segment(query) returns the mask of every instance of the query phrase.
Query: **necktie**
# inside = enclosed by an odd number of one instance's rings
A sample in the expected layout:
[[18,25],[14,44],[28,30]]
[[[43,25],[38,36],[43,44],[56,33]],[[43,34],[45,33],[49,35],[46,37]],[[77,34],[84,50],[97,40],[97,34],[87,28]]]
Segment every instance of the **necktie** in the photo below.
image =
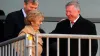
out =
[[71,22],[73,26],[74,23],[75,22]]

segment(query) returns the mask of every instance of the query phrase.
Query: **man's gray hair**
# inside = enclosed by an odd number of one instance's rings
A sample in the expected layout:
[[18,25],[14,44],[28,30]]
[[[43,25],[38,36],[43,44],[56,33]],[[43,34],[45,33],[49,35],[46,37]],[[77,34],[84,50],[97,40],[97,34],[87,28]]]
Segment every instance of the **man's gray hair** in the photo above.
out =
[[38,0],[24,0],[25,3],[30,2],[32,2],[34,3]]
[[72,5],[73,5],[77,8],[76,9],[80,10],[80,6],[78,1],[70,1],[72,2],[68,2],[65,6],[66,7]]

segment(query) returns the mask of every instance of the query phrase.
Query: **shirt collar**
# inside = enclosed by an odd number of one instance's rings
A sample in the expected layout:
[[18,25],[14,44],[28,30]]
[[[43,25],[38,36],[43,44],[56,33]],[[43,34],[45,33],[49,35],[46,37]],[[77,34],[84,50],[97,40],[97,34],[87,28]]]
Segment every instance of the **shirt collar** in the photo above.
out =
[[79,18],[80,16],[79,16],[73,21],[76,22]]
[[22,9],[22,11],[25,18],[26,16],[26,14],[24,9]]
[[[78,18],[74,20],[74,23],[79,19],[80,15],[77,17]],[[70,21],[70,25],[72,28],[73,25]]]

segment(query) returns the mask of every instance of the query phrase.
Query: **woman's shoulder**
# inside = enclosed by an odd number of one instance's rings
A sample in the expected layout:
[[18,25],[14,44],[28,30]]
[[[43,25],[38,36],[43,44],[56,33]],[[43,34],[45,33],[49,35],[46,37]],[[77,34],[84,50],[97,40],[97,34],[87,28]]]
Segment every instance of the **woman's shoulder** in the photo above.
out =
[[31,28],[28,26],[26,26],[20,31],[18,36],[21,36],[27,34],[29,30],[27,30]]

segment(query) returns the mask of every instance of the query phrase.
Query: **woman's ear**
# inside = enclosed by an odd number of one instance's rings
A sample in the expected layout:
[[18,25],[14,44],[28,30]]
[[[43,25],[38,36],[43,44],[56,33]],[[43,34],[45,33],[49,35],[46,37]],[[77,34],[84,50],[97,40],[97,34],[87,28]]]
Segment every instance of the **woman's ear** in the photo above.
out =
[[34,25],[36,23],[32,22],[31,21],[31,25]]
[[33,22],[31,22],[31,25],[33,25]]

